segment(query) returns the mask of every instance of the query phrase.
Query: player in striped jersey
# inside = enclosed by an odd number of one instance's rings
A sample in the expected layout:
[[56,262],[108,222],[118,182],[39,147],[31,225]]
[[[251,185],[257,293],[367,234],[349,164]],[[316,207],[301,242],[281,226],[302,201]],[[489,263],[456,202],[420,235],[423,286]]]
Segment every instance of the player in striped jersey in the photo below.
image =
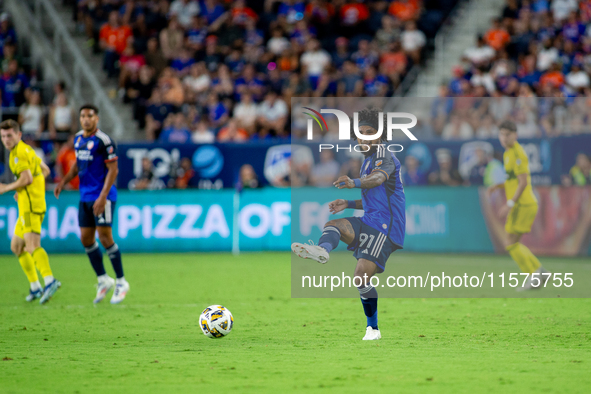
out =
[[[130,287],[124,276],[120,251],[112,236],[112,224],[117,193],[115,182],[118,172],[116,146],[107,134],[98,129],[98,109],[93,105],[86,104],[80,108],[80,122],[82,126],[82,130],[76,134],[74,144],[77,160],[68,173],[56,187],[54,194],[58,198],[64,186],[78,175],[80,180],[79,224],[81,233],[81,239],[92,266],[98,278],[97,294],[94,303],[102,301],[110,289],[115,288],[111,301],[112,305],[121,302],[125,297]],[[107,251],[117,278],[116,280],[108,276],[103,265],[103,257],[95,236],[98,229],[99,241]]]
[[[365,340],[376,340],[382,338],[378,328],[377,311],[377,291],[370,283],[371,277],[384,271],[387,259],[392,252],[403,247],[405,231],[405,198],[400,171],[401,165],[398,159],[385,148],[386,133],[383,133],[380,141],[371,138],[357,139],[358,145],[366,147],[365,158],[360,171],[360,179],[351,179],[345,175],[338,178],[333,184],[338,188],[360,188],[362,196],[360,200],[351,200],[337,199],[329,204],[330,211],[335,214],[347,208],[360,209],[364,211],[364,216],[332,220],[326,223],[317,246],[298,243],[292,243],[292,251],[302,258],[309,258],[325,264],[329,259],[329,253],[338,245],[339,240],[345,242],[357,260],[355,276],[368,278],[358,288],[367,321]],[[379,127],[379,109],[364,109],[358,114],[360,134],[371,136],[375,135]],[[385,117],[382,125],[387,124]]]

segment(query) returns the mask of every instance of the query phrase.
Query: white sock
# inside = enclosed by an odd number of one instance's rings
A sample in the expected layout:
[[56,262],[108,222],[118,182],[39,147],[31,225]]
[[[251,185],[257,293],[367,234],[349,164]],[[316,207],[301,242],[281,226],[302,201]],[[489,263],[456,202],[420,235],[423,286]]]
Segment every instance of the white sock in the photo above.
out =
[[126,281],[124,277],[120,277],[122,278],[117,278],[116,280],[116,284],[122,284],[126,283]]
[[46,286],[54,281],[54,277],[51,275],[47,276],[45,276],[44,279],[45,286]]
[[30,289],[34,292],[38,290],[41,290],[41,286],[39,281],[35,281],[30,283]]
[[109,278],[108,274],[105,274],[98,276],[98,281],[99,283],[103,283],[107,282]]

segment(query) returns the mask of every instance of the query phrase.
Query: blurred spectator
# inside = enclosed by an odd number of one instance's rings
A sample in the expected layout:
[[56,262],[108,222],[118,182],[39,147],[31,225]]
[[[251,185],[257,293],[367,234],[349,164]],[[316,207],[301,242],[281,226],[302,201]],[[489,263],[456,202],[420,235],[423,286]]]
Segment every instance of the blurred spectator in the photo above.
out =
[[261,187],[260,183],[252,165],[248,164],[245,164],[241,166],[239,173],[239,180],[237,186],[239,190],[244,189],[256,189]]
[[9,71],[9,66],[12,60],[16,60],[17,64],[21,64],[22,60],[18,54],[16,44],[9,39],[4,43],[2,55],[1,66],[1,73],[5,73]]
[[419,4],[419,0],[396,0],[391,3],[388,12],[399,20],[404,22],[417,19],[419,15],[419,11],[420,9]]
[[78,125],[78,121],[73,107],[68,103],[68,99],[65,93],[61,93],[56,96],[54,105],[50,107],[48,121],[48,129],[51,136],[55,136],[58,133],[68,133],[75,132]]
[[0,80],[0,88],[2,95],[2,107],[20,107],[25,101],[25,95],[30,85],[29,78],[19,69],[19,65],[15,59],[14,59],[9,62],[7,71]]
[[[311,170],[314,164],[314,159],[310,147],[301,145],[294,145],[292,148],[291,169],[290,173],[291,177],[291,186],[298,187],[309,185],[310,183]],[[278,180],[271,180],[273,185],[280,183]],[[359,176],[359,171],[356,175]]]
[[[56,177],[55,181],[58,182],[65,176],[76,162],[76,155],[74,147],[74,142],[75,136],[72,134],[70,134],[67,141],[58,152],[55,168],[56,172]],[[79,186],[79,178],[75,177],[66,185],[66,189],[71,190],[78,190]]]
[[249,136],[248,132],[244,129],[239,127],[236,120],[232,119],[228,122],[226,127],[221,128],[217,136],[218,142],[244,142],[248,140]]
[[551,5],[551,9],[554,17],[556,21],[560,22],[567,18],[571,12],[578,10],[578,4],[576,0],[553,0]]
[[493,21],[492,26],[487,32],[484,37],[487,44],[495,50],[499,50],[505,47],[509,43],[511,38],[509,34],[506,30],[502,25],[502,20],[499,18],[495,18]]
[[129,39],[125,49],[122,53],[119,61],[120,65],[119,86],[120,88],[124,88],[128,80],[133,73],[138,74],[141,67],[145,65],[146,61],[144,55],[136,53],[134,46],[133,39]]
[[311,185],[318,187],[330,187],[337,178],[339,173],[339,164],[334,158],[334,153],[330,150],[323,150],[320,154],[320,162],[312,168],[310,179],[311,181]]
[[161,76],[158,80],[157,84],[157,88],[162,92],[162,101],[177,107],[183,104],[184,100],[184,92],[182,84],[180,80],[172,69],[169,67],[164,70]]
[[314,39],[307,43],[307,51],[303,53],[300,59],[300,63],[306,68],[309,79],[313,89],[315,88],[319,77],[331,61],[331,57],[325,50],[321,48],[319,42],[315,39]]
[[363,81],[358,72],[357,68],[354,63],[350,61],[346,61],[343,66],[343,74],[339,82],[338,87],[338,96],[342,96],[357,97],[361,96],[363,91]]
[[493,116],[486,114],[488,115],[483,116],[476,131],[475,137],[479,139],[497,138],[499,130],[498,126],[494,122]]
[[189,75],[185,76],[183,80],[183,84],[187,87],[188,91],[187,97],[194,97],[206,91],[210,87],[211,83],[211,79],[207,71],[203,62],[191,65]]
[[288,113],[288,108],[283,99],[279,98],[276,92],[270,91],[266,96],[264,101],[259,105],[258,112],[258,122],[262,128],[268,131],[273,131],[275,135],[284,136]]
[[175,182],[175,188],[180,189],[185,189],[189,187],[194,187],[195,172],[192,167],[191,159],[185,157],[181,158],[180,167],[177,171]]
[[195,59],[191,55],[191,54],[187,48],[181,48],[177,56],[174,57],[171,63],[170,67],[175,71],[177,76],[181,78],[188,74],[192,65],[195,64]]
[[553,44],[550,37],[544,39],[542,43],[543,47],[537,54],[537,69],[540,71],[545,71],[549,69],[553,63],[557,62],[559,57],[559,52],[557,48]]
[[40,92],[35,89],[30,92],[27,98],[27,103],[21,106],[19,110],[19,119],[18,121],[20,125],[22,133],[27,134],[31,134],[37,137],[45,130],[45,108],[41,103]]
[[162,102],[162,95],[159,89],[155,89],[152,94],[148,102],[146,120],[146,136],[149,141],[153,141],[159,135],[165,120],[169,114],[175,111],[174,107],[171,104]]
[[126,25],[121,25],[119,15],[117,11],[111,11],[109,14],[108,22],[101,27],[99,34],[100,46],[104,53],[104,57],[103,68],[107,73],[109,77],[113,77],[117,75],[116,63],[126,47],[129,38],[132,37],[132,31],[130,27]]
[[208,100],[208,104],[209,122],[215,129],[219,129],[222,125],[226,123],[229,117],[229,113],[227,109],[224,104],[219,101],[219,96],[215,93],[211,93]]
[[191,136],[187,123],[185,116],[181,113],[176,114],[172,115],[169,115],[173,117],[171,124],[163,129],[161,134],[158,139],[158,142],[163,143],[178,143],[182,144],[186,143],[190,140]]
[[184,39],[184,33],[180,26],[176,17],[172,17],[169,22],[167,27],[161,31],[159,36],[162,53],[165,59],[171,60],[178,56],[181,49],[183,45]]
[[360,40],[358,44],[358,50],[352,54],[351,59],[357,66],[362,72],[371,67],[378,64],[378,54],[370,48],[369,42],[366,40]]
[[153,37],[148,40],[146,54],[145,53],[146,64],[152,67],[156,76],[159,76],[164,69],[165,69],[167,65],[167,61],[162,52],[159,46],[158,38]]
[[206,120],[202,119],[196,124],[196,128],[193,131],[191,135],[191,140],[193,143],[202,144],[213,143],[215,140],[215,134],[208,128],[208,124]]
[[573,185],[580,186],[591,185],[591,161],[587,155],[583,153],[579,153],[576,158],[576,163],[570,170],[568,175],[563,176],[562,181],[563,185],[568,186]]
[[473,164],[468,175],[467,184],[474,185],[483,185],[487,167],[490,159],[493,159],[481,148],[476,148],[474,152],[475,154],[475,159]]
[[360,32],[365,31],[365,22],[370,16],[369,10],[367,6],[363,4],[363,0],[350,0],[340,7],[340,22],[344,32],[351,32],[355,31]]
[[235,89],[237,93],[236,99],[240,100],[240,95],[247,92],[251,94],[255,101],[259,101],[263,98],[264,88],[264,82],[259,78],[256,75],[254,66],[251,64],[247,64],[244,68],[243,72],[241,77],[237,78],[235,82]]
[[332,57],[333,64],[338,70],[342,67],[345,61],[350,60],[351,56],[348,46],[349,43],[346,37],[340,37],[335,40],[336,50],[333,52]]
[[179,23],[182,27],[187,28],[191,25],[193,17],[197,16],[200,11],[199,3],[195,0],[174,0],[170,5],[169,14],[177,17]]
[[376,33],[376,40],[379,47],[388,47],[392,43],[401,39],[401,30],[398,24],[398,20],[389,15],[383,15],[381,21],[381,27]]
[[408,64],[408,59],[401,46],[399,41],[394,41],[387,46],[388,50],[383,52],[380,61],[380,71],[386,74],[390,79],[396,83],[400,80],[406,69]]
[[17,43],[17,38],[16,33],[13,27],[11,26],[8,13],[4,12],[0,16],[0,53],[4,53],[4,46],[8,43]]
[[272,53],[276,55],[282,54],[284,50],[288,49],[290,45],[289,41],[283,34],[283,30],[280,28],[275,28],[272,32],[272,37],[268,40],[267,45],[267,49]]
[[239,127],[246,129],[250,134],[254,134],[256,123],[258,111],[258,106],[253,102],[251,94],[246,93],[241,95],[241,99],[239,103],[234,107],[233,118],[237,120]]
[[464,120],[459,114],[453,113],[450,118],[450,122],[443,128],[442,138],[447,140],[456,139],[469,139],[473,137],[473,130],[469,123]]
[[463,181],[458,171],[452,167],[452,159],[451,154],[448,149],[440,148],[435,152],[437,159],[439,169],[429,174],[428,179],[430,185],[435,185],[456,186],[460,185]]
[[144,157],[141,162],[142,168],[140,175],[136,178],[130,181],[129,188],[131,190],[158,190],[164,188],[164,183],[159,179],[154,176],[153,171],[153,165],[152,160],[148,157]]
[[131,74],[125,86],[125,93],[124,102],[132,102],[134,118],[139,122],[140,129],[145,129],[145,124],[146,110],[148,102],[155,85],[155,82],[153,78],[153,69],[146,65],[145,65],[140,68],[139,73],[135,72]]
[[420,169],[420,164],[418,160],[415,156],[411,155],[407,155],[404,161],[405,163],[403,175],[403,186],[419,186],[427,184],[427,175],[424,171]]
[[421,57],[421,51],[426,43],[426,36],[422,31],[417,29],[416,23],[413,21],[407,21],[405,27],[405,29],[402,33],[401,37],[402,47],[408,56],[412,59],[415,64],[419,64]]
[[571,67],[570,72],[566,76],[565,81],[568,88],[571,94],[584,94],[584,89],[589,87],[590,83],[589,74],[582,69],[582,65],[578,62],[574,62]]
[[364,82],[364,92],[366,96],[371,97],[371,96],[378,97],[385,97],[387,93],[388,87],[388,81],[386,77],[382,75],[378,75],[374,67],[370,67],[365,70],[363,84]]

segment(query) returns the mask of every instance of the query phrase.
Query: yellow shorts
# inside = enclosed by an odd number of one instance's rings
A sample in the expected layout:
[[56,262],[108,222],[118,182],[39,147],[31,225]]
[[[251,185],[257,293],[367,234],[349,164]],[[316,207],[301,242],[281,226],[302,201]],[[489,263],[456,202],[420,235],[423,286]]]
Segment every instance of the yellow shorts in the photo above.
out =
[[25,212],[18,216],[14,231],[14,235],[24,239],[24,234],[29,233],[34,233],[41,234],[41,225],[44,218],[44,214],[38,214],[30,212]]
[[538,204],[533,205],[519,206],[514,206],[510,211],[507,217],[505,227],[505,231],[510,234],[518,234],[529,233],[533,224],[538,211]]

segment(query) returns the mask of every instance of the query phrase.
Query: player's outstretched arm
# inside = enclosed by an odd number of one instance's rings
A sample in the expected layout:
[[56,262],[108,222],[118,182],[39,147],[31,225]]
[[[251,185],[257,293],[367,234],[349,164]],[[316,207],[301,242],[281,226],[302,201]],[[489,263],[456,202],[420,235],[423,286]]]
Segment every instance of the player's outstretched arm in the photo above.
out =
[[64,186],[68,183],[78,175],[78,167],[76,162],[74,162],[74,163],[67,174],[65,176],[58,184],[54,190],[54,195],[57,199],[58,198]]
[[[336,188],[342,189],[346,188],[349,189],[357,187],[364,189],[370,189],[379,186],[386,181],[387,177],[383,171],[374,171],[367,176],[361,179],[353,180],[348,177],[349,176],[344,175],[340,177],[333,183]],[[360,185],[356,185],[356,180],[357,182]]]
[[9,184],[4,184],[0,183],[0,195],[29,185],[33,182],[33,177],[30,170],[28,169],[23,171],[19,174],[19,178],[16,181]]
[[329,203],[329,210],[332,214],[336,214],[342,211],[347,208],[362,209],[363,209],[362,199],[356,200],[354,200],[355,204],[355,206],[354,207],[349,205],[349,201],[347,200],[342,199],[338,199]]

